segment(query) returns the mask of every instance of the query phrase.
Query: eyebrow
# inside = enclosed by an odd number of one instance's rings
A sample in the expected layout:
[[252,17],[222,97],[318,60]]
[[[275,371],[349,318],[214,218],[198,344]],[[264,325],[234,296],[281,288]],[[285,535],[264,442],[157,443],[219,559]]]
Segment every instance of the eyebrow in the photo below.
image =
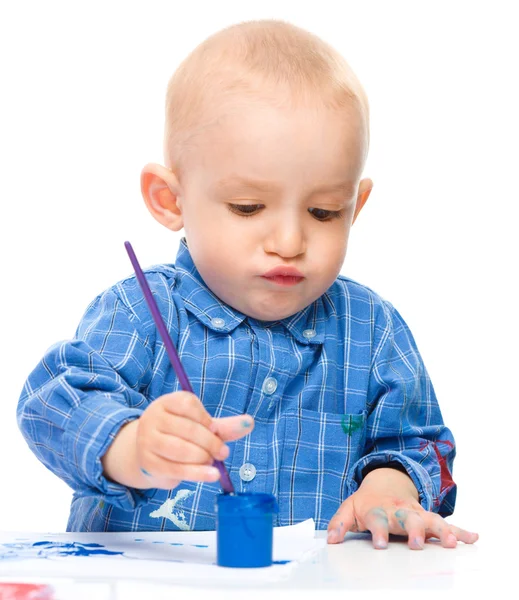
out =
[[[282,187],[275,183],[261,180],[257,180],[236,176],[231,176],[218,181],[215,187],[218,189],[224,189],[230,187],[241,187],[249,189],[253,189],[262,192],[270,192],[277,191]],[[321,186],[312,190],[312,194],[319,193],[334,193],[338,192],[346,194],[351,194],[354,190],[354,183],[351,181],[345,181],[334,184]]]
[[264,192],[269,192],[276,191],[280,188],[275,184],[267,181],[257,180],[235,176],[231,176],[218,181],[215,187],[219,189],[222,189],[230,187],[242,187]]

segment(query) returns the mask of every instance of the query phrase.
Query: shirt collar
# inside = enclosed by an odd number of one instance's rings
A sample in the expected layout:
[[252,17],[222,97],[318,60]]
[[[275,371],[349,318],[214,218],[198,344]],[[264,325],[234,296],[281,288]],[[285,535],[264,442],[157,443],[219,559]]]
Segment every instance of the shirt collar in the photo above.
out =
[[[181,238],[175,264],[177,272],[176,280],[179,292],[184,300],[186,309],[211,330],[216,331],[231,332],[248,317],[221,301],[207,286],[198,271],[191,257],[185,238]],[[271,327],[280,322],[301,344],[323,344],[326,317],[324,303],[326,299],[326,294],[301,311],[283,320],[272,322],[257,321],[251,318],[247,320],[264,327]]]
[[308,306],[297,313],[281,321],[288,331],[302,344],[312,344],[323,345],[325,336],[325,325],[327,318],[325,311],[325,303],[327,298],[326,293]]
[[177,281],[178,289],[185,303],[185,308],[201,321],[205,326],[214,331],[232,332],[247,316],[225,304],[215,295],[211,291],[204,282],[195,265],[190,254],[185,238],[181,238],[175,264],[177,271]]

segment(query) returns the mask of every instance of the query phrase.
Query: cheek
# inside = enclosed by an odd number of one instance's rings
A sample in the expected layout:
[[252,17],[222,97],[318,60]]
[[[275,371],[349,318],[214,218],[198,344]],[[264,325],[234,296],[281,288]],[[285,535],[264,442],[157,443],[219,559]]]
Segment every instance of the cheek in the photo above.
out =
[[188,245],[193,256],[212,252],[216,249],[221,246],[223,239],[221,222],[223,218],[201,204],[193,203],[184,213],[183,226]]
[[345,257],[346,253],[348,237],[348,232],[341,228],[322,237],[318,245],[321,249],[320,253],[321,259],[325,261],[329,267],[340,268]]
[[244,236],[242,232],[237,233],[221,215],[213,215],[212,219],[204,216],[193,221],[186,219],[184,228],[189,249],[194,261],[207,283],[216,284],[220,281],[227,281],[228,277],[232,278],[234,269],[242,260],[246,254],[245,248],[247,236]]
[[311,269],[317,276],[316,282],[320,282],[319,286],[325,289],[332,285],[336,278],[340,273],[346,256],[347,240],[347,236],[342,229],[339,236],[330,234],[322,238],[313,247],[310,258],[312,265]]

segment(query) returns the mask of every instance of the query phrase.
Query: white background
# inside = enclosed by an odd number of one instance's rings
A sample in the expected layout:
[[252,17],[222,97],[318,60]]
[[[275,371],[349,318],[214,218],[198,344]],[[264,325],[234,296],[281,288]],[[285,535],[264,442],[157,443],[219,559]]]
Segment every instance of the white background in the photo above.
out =
[[50,344],[72,336],[86,305],[101,291],[132,271],[122,242],[130,239],[143,266],[174,260],[179,239],[151,219],[140,197],[139,174],[146,161],[161,161],[164,93],[168,79],[179,62],[195,45],[216,30],[243,19],[281,17],[321,35],[345,55],[367,90],[372,110],[372,148],[365,174],[375,181],[374,193],[354,227],[343,272],[374,289],[396,306],[412,329],[435,386],[444,417],[459,443],[454,475],[459,485],[457,510],[450,522],[484,533],[497,529],[505,536],[507,508],[515,507],[509,477],[516,480],[517,460],[511,443],[517,426],[518,335],[516,286],[518,248],[516,243],[518,138],[517,58],[519,50],[511,2],[412,1],[214,2],[105,2],[5,2],[0,9],[0,143],[1,309],[0,530],[61,530],[65,528],[71,491],[32,456],[16,427],[15,408],[24,380]]

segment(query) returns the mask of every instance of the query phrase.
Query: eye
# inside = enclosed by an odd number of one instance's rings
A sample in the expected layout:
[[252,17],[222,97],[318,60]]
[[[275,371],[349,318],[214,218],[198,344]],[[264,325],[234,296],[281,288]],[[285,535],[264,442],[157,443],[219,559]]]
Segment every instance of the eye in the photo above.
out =
[[255,214],[260,211],[264,206],[260,204],[248,204],[250,205],[242,204],[228,204],[227,206],[232,213],[242,216],[246,217],[251,216]]
[[342,211],[332,211],[323,209],[315,208],[309,208],[308,210],[312,216],[316,218],[319,221],[329,221],[333,219],[340,218],[342,215]]

